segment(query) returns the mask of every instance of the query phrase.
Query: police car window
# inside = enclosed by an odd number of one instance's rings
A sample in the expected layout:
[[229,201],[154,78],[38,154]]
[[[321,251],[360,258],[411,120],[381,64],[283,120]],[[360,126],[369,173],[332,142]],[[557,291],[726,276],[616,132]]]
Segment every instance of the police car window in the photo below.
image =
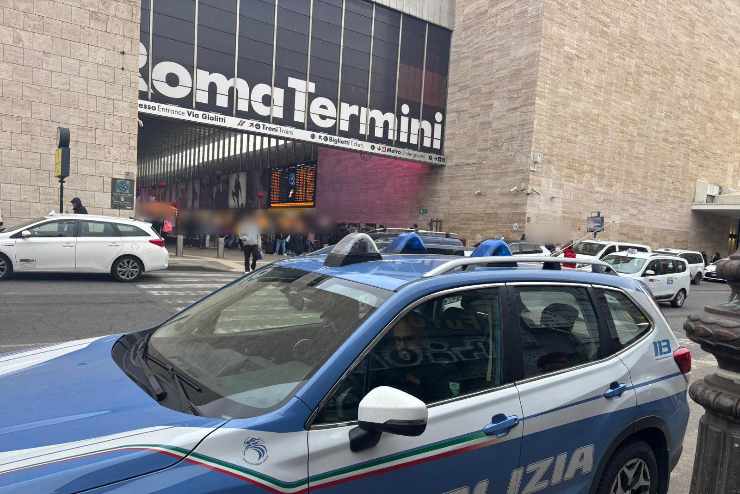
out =
[[685,272],[686,270],[686,265],[685,263],[680,261],[676,261],[675,264],[675,271],[678,273]]
[[372,389],[379,386],[391,386],[404,391],[429,404],[486,390],[504,384],[503,371],[499,293],[497,289],[481,289],[432,300],[420,305],[400,319],[385,335],[358,366],[342,381],[317,418],[316,424],[334,423],[356,420],[359,401]]
[[80,232],[79,236],[84,237],[112,237],[117,235],[114,225],[110,223],[100,222],[82,221],[80,224]]
[[593,361],[599,358],[600,339],[597,319],[586,289],[578,287],[561,287],[518,287],[515,292],[515,297],[521,336],[524,377],[528,378]]
[[650,329],[651,323],[647,318],[626,295],[610,290],[604,290],[603,293],[609,310],[616,334],[619,349],[626,347],[638,339]]
[[188,393],[203,415],[241,417],[260,415],[283,404],[392,293],[385,290],[317,273],[273,265],[241,279],[194,305],[163,325],[151,336],[147,351],[182,370],[200,384],[204,391]]
[[57,237],[73,237],[75,234],[75,220],[63,220],[59,221],[54,221],[33,227],[29,229],[32,237],[46,238]]

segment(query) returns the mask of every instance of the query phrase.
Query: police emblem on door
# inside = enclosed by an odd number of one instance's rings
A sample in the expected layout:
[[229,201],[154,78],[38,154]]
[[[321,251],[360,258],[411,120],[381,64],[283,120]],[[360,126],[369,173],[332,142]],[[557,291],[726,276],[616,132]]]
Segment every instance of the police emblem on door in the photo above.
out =
[[243,458],[246,463],[253,465],[261,465],[268,459],[268,451],[265,443],[261,438],[255,437],[249,437],[243,442],[242,452]]

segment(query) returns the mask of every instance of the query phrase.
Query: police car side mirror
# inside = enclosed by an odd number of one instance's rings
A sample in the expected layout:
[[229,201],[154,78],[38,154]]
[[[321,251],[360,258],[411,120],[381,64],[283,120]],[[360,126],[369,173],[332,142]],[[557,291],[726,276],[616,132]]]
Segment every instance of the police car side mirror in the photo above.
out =
[[32,236],[31,232],[28,230],[23,230],[21,233],[21,237],[25,239],[26,238],[28,238]]
[[654,270],[646,270],[643,276],[655,276],[656,274]]
[[370,448],[377,444],[383,432],[407,436],[419,436],[424,432],[427,423],[428,413],[426,405],[420,400],[398,389],[386,386],[380,386],[369,392],[360,402],[358,412],[358,426],[349,431],[350,449],[355,452]]

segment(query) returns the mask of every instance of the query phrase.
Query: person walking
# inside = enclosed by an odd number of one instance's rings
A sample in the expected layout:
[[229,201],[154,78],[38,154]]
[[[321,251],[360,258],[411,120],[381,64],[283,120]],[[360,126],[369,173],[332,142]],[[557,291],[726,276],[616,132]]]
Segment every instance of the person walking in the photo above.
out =
[[703,259],[704,264],[707,265],[709,264],[709,260],[708,255],[705,251],[701,251],[701,255]]
[[275,247],[274,251],[275,255],[286,255],[286,235],[278,230],[275,235]]
[[256,263],[259,255],[260,231],[258,226],[254,218],[248,216],[239,224],[239,238],[244,255],[245,269],[247,273],[256,269]]
[[75,197],[70,201],[73,206],[73,210],[74,214],[88,214],[88,212],[86,208],[82,203],[81,199],[79,197]]
[[712,263],[714,263],[720,260],[721,258],[720,253],[716,251],[712,259]]
[[[576,253],[573,247],[573,241],[571,241],[566,244],[566,246],[563,250],[563,257],[568,258],[577,258]],[[575,268],[578,266],[574,263],[564,263],[562,267],[569,268]]]

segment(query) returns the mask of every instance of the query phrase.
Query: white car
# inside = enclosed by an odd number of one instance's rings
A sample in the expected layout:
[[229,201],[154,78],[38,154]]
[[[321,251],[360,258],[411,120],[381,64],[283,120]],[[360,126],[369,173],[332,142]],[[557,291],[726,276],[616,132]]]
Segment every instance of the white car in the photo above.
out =
[[609,265],[622,276],[638,279],[648,288],[656,301],[670,302],[673,307],[682,307],[690,291],[691,278],[687,260],[678,257],[664,254],[639,252],[633,250],[611,254],[602,260]]
[[705,276],[707,267],[704,258],[700,252],[694,251],[666,248],[659,248],[655,252],[663,253],[679,257],[685,259],[688,263],[691,275],[691,282],[698,285]]
[[0,280],[8,278],[14,272],[53,272],[110,273],[117,281],[133,281],[139,278],[143,272],[168,269],[169,255],[163,240],[152,228],[151,224],[141,221],[102,216],[66,214],[47,216],[12,226],[0,233]]
[[651,252],[650,246],[629,242],[611,241],[586,240],[577,242],[573,246],[573,250],[575,251],[577,259],[603,259],[607,256],[614,253],[623,251],[632,250],[639,252]]
[[515,241],[508,244],[512,255],[516,256],[547,257],[551,256],[551,251],[544,246],[539,244],[523,241]]

